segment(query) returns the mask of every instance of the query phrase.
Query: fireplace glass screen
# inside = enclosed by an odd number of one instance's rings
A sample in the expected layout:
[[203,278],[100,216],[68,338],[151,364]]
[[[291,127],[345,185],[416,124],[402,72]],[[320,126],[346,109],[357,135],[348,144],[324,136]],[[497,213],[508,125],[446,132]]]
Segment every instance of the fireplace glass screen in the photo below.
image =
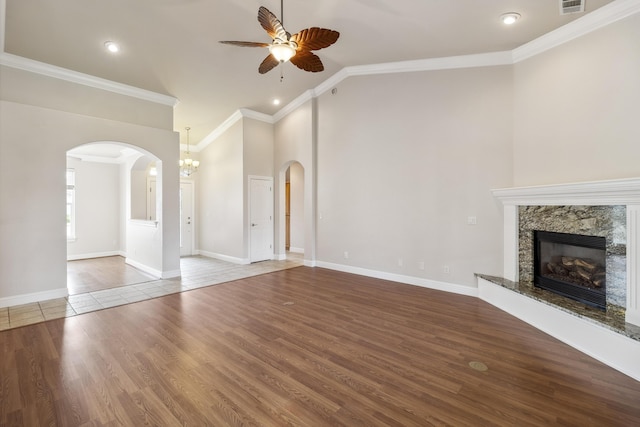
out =
[[601,309],[606,310],[606,239],[602,237],[539,231],[534,231],[535,242],[534,265],[534,285]]

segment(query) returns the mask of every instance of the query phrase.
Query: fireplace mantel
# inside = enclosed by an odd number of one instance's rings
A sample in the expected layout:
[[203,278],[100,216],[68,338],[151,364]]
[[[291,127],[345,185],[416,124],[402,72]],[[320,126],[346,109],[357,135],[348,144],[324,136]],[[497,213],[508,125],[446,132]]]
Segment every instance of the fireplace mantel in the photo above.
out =
[[[640,178],[612,180],[496,189],[492,191],[494,197],[502,202],[504,211],[504,253],[503,278],[517,283],[519,279],[519,206],[626,206],[626,296],[625,321],[634,328],[640,325]],[[640,381],[640,343],[550,307],[479,278],[479,297],[495,305]]]
[[533,205],[539,206],[550,205],[640,205],[640,178],[613,180],[538,186],[507,188],[492,190],[493,195],[506,206]]
[[627,288],[626,322],[640,326],[640,186],[640,178],[625,179],[525,187],[497,189],[492,191],[493,195],[504,204],[504,278],[518,282],[518,206],[530,206],[609,205],[626,205],[627,215]]

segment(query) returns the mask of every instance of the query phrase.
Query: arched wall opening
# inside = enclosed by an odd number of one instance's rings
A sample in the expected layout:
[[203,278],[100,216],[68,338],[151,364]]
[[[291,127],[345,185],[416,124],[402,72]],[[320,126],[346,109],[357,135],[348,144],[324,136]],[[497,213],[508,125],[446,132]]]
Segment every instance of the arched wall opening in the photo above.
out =
[[279,219],[279,253],[286,257],[287,252],[305,254],[305,170],[301,163],[294,161],[288,161],[280,170],[279,176],[280,188],[285,189],[280,193],[284,196],[279,200],[281,217]]
[[[142,148],[131,144],[110,141],[82,144],[67,151],[67,174],[74,182],[67,182],[67,260],[74,260],[107,257],[119,255],[125,258],[125,262],[155,277],[161,277],[163,245],[161,222],[162,218],[162,161],[156,156]],[[74,283],[75,290],[83,288]],[[71,290],[68,276],[67,287]]]

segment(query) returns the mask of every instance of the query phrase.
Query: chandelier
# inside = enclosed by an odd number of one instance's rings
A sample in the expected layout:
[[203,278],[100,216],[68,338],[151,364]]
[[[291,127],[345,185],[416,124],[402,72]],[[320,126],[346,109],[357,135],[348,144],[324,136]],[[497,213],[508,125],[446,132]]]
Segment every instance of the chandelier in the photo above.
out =
[[187,135],[187,148],[184,157],[179,160],[180,176],[188,177],[197,171],[200,163],[198,160],[193,160],[190,155],[190,146],[189,135],[190,127],[186,127]]

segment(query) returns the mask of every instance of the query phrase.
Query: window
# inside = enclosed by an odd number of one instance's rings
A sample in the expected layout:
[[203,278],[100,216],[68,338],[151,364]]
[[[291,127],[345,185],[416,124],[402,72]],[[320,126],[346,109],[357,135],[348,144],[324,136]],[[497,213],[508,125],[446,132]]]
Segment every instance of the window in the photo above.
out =
[[67,236],[67,240],[75,240],[76,236],[75,235],[75,171],[72,169],[66,169],[66,218]]

